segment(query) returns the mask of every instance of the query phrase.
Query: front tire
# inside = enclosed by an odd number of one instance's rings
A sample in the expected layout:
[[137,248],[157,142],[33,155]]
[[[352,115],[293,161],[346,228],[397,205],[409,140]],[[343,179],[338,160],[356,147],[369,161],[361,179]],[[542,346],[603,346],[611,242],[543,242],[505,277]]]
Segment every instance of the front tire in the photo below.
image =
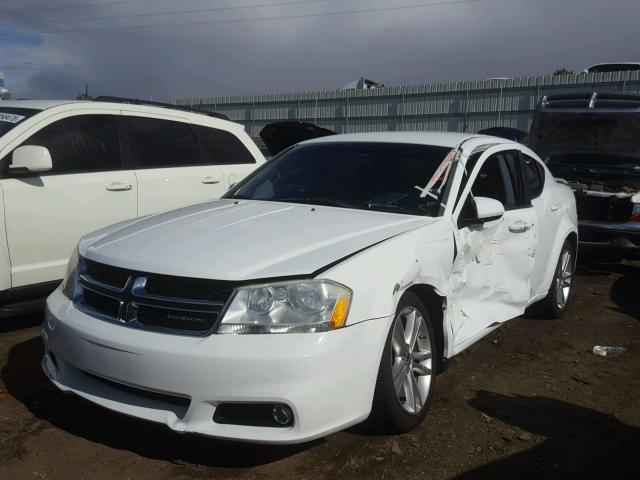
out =
[[370,420],[375,429],[387,432],[402,433],[412,430],[422,422],[428,411],[435,388],[435,368],[437,355],[434,331],[428,310],[418,295],[412,292],[406,292],[399,301],[394,319],[387,337],[380,364]]

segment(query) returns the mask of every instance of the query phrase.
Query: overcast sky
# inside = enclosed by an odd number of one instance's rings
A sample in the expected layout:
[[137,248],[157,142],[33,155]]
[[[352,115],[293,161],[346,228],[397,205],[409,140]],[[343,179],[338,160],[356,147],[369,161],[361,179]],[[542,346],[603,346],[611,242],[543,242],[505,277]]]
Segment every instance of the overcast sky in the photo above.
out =
[[0,4],[0,69],[14,98],[72,98],[89,85],[89,93],[160,99],[326,89],[332,89],[363,76],[388,85],[548,74],[561,66],[575,71],[601,61],[640,61],[638,27],[640,0],[217,0],[3,0]]

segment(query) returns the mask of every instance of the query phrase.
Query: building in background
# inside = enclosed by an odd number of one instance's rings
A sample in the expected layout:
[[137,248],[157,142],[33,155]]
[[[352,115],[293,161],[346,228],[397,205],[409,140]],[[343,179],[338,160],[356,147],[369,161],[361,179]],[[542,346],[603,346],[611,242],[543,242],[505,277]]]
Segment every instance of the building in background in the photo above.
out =
[[2,71],[0,71],[0,100],[5,100],[9,98],[10,98],[10,94],[9,90],[5,88],[4,83],[4,75]]
[[527,131],[540,98],[545,95],[592,92],[615,92],[640,93],[640,71],[556,75],[507,79],[508,78],[458,82],[401,86],[382,86],[370,88],[257,95],[171,99],[171,103],[219,112],[244,125],[251,136],[255,138],[265,125],[286,120],[309,122],[340,133],[382,131],[438,131],[475,132],[494,127],[506,127]]

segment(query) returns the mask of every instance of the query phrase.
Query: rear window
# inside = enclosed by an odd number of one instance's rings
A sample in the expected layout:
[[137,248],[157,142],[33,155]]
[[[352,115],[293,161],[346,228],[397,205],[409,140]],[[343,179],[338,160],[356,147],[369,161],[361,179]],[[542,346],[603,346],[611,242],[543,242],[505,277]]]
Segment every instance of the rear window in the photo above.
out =
[[529,192],[529,197],[532,199],[537,198],[542,192],[544,184],[544,171],[542,166],[534,159],[523,154],[523,170],[524,180]]
[[132,148],[139,167],[144,168],[158,168],[188,166],[201,164],[200,150],[194,133],[186,123],[157,119],[138,117],[129,117]]
[[198,126],[194,126],[201,141],[203,149],[204,163],[209,165],[248,164],[255,164],[255,159],[240,140],[234,135],[227,131],[213,128]]
[[4,108],[0,108],[0,137],[28,118],[40,112],[42,110],[32,109],[2,107]]

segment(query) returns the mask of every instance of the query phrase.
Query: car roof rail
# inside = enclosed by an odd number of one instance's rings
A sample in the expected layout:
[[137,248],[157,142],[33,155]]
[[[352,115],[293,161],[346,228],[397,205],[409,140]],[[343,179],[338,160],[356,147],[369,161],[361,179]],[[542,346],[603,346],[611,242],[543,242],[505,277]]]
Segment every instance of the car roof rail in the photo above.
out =
[[229,121],[230,120],[226,115],[201,109],[194,108],[186,106],[153,101],[112,96],[98,96],[91,101],[117,103],[146,106],[151,106],[175,110],[204,115],[211,117]]
[[640,112],[640,95],[613,93],[607,93],[594,92],[590,93],[582,93],[561,95],[543,96],[540,101],[538,110],[544,112],[578,112],[587,113],[608,112],[612,113],[617,112]]

